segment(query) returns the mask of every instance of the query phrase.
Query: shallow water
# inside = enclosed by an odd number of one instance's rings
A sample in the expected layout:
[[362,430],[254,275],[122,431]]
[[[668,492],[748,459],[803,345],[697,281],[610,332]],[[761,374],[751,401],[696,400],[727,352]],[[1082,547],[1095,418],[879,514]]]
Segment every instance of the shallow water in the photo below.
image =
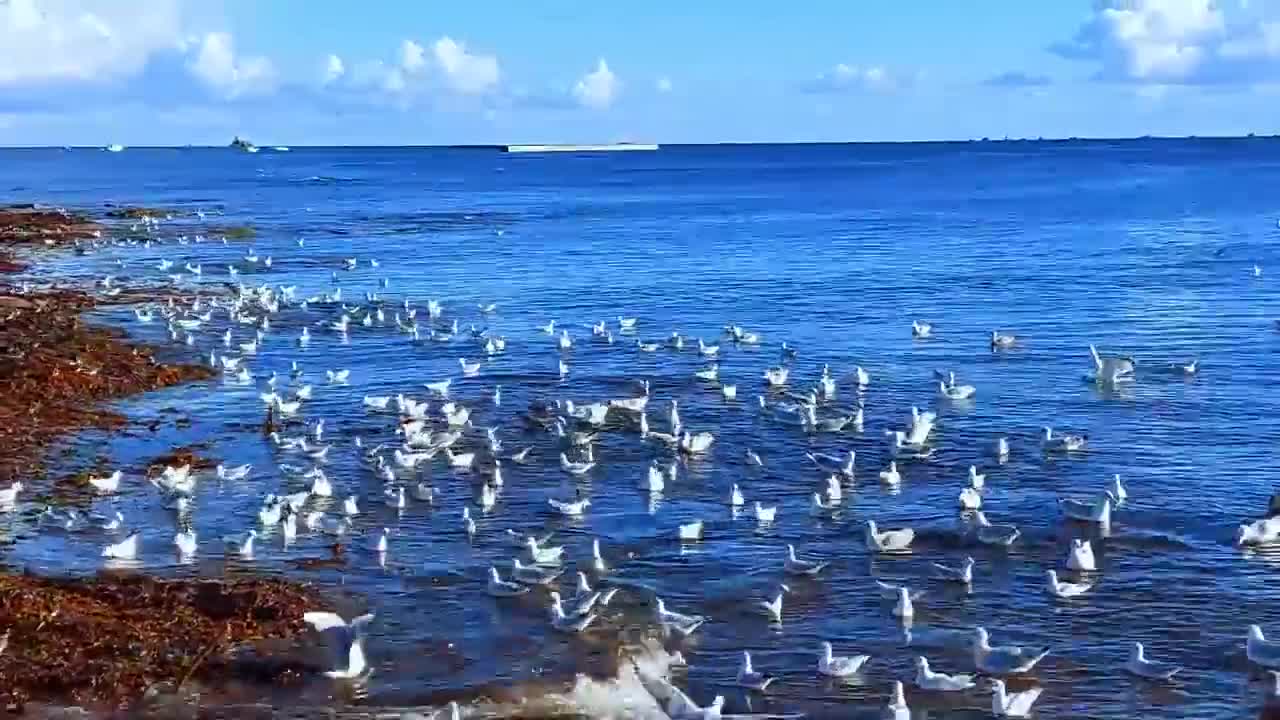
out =
[[[1043,685],[1040,717],[1244,717],[1262,709],[1264,678],[1243,656],[1248,623],[1280,635],[1276,558],[1233,548],[1234,527],[1264,510],[1272,488],[1280,404],[1274,207],[1266,190],[1280,181],[1280,146],[1265,140],[867,146],[680,148],[602,156],[515,157],[481,150],[311,149],[249,155],[223,150],[0,150],[0,186],[6,199],[96,208],[109,201],[209,213],[164,224],[165,238],[215,225],[253,224],[255,239],[114,249],[40,263],[35,279],[112,273],[128,281],[163,281],[159,258],[204,263],[203,286],[227,282],[226,268],[251,246],[275,263],[240,280],[298,287],[299,298],[341,288],[350,303],[381,291],[389,304],[387,324],[339,336],[316,328],[307,348],[293,342],[302,327],[335,318],[333,310],[284,310],[251,364],[259,379],[298,360],[316,391],[300,418],[326,420],[335,493],[363,499],[344,569],[299,569],[296,559],[325,556],[328,539],[304,533],[286,550],[277,532],[263,539],[253,562],[224,560],[220,536],[250,528],[263,494],[307,487],[275,466],[306,459],[278,451],[259,435],[261,388],[220,381],[155,393],[120,404],[131,417],[168,419],[158,433],[86,434],[68,442],[68,472],[99,456],[134,470],[175,445],[209,442],[208,455],[255,467],[245,482],[201,481],[193,522],[202,542],[196,566],[176,566],[171,543],[175,520],[155,491],[135,473],[118,496],[92,502],[99,511],[119,510],[143,536],[142,566],[157,572],[219,574],[248,564],[324,584],[377,612],[368,648],[376,671],[355,696],[317,680],[292,701],[411,705],[482,686],[571,677],[613,652],[619,631],[630,640],[651,628],[651,594],[712,620],[685,644],[688,692],[701,703],[722,692],[730,710],[873,717],[921,653],[940,671],[971,671],[966,632],[981,623],[996,641],[1052,648],[1029,682]],[[450,377],[477,428],[496,425],[508,452],[533,444],[533,464],[503,463],[506,482],[494,511],[480,513],[474,502],[487,471],[455,475],[440,461],[420,474],[442,493],[433,508],[416,502],[400,515],[381,505],[382,485],[351,444],[393,441],[393,417],[364,410],[363,395],[426,394],[421,384]],[[593,503],[580,522],[551,515],[545,499],[573,494],[553,436],[528,431],[519,418],[532,400],[630,398],[639,378],[652,381],[651,422],[665,432],[667,401],[678,398],[686,427],[715,432],[716,445],[655,500],[636,488],[651,460],[671,457],[618,416],[600,437],[597,468],[577,484]],[[511,602],[484,594],[487,566],[510,567],[507,531],[555,533],[572,558],[585,562],[597,536],[622,590],[599,631],[571,639],[548,628],[542,591]],[[809,435],[755,411],[763,369],[777,363],[782,340],[798,349],[790,387],[807,391],[828,362],[841,383],[824,416],[852,409],[857,396],[848,375],[858,363],[870,371],[865,432]],[[1063,567],[1070,538],[1096,533],[1059,517],[1054,499],[1095,493],[1117,472],[1131,493],[1098,550],[1101,583],[1085,598],[1057,602],[1043,593],[1044,570]],[[508,347],[474,378],[460,378],[458,358],[484,355],[474,341],[411,344],[389,319],[402,299],[444,301],[446,317],[508,337]],[[37,533],[26,511],[4,517],[4,559],[47,571],[89,572],[101,566],[101,535]],[[638,353],[631,343],[680,333],[713,341],[730,321],[763,335],[762,347],[722,345],[721,378],[741,387],[735,403],[692,374],[705,365],[694,350]],[[903,485],[890,492],[875,477],[888,461],[883,429],[903,426],[913,403],[940,413],[932,461],[902,463]],[[955,501],[971,462],[987,472],[984,511],[1024,533],[1008,552],[974,545],[961,531]],[[857,449],[858,473],[838,514],[815,519],[808,500],[824,478],[803,459],[807,449],[833,453]],[[771,627],[752,607],[780,583],[785,543],[834,563],[818,580],[790,579],[782,627]],[[1089,344],[1138,357],[1139,381],[1114,393],[1084,383]],[[990,710],[989,693],[931,694],[907,688],[920,717],[981,717]],[[827,639],[842,653],[874,657],[857,684],[824,684],[813,673],[817,644]],[[919,531],[912,556],[871,558],[861,538],[864,519]],[[1169,685],[1133,681],[1121,669],[1130,640],[1186,670]],[[924,590],[908,639],[872,579],[898,579]],[[1087,453],[1045,459],[1036,437],[1042,424],[1090,435]],[[746,697],[732,686],[742,648],[779,680],[766,696]],[[950,368],[979,391],[970,404],[939,404],[931,371]],[[968,554],[978,562],[971,594],[930,579],[930,562],[957,564]],[[734,481],[751,501],[779,505],[778,520],[766,529],[725,503]],[[555,342],[538,329],[554,317],[576,337],[567,380],[558,380]],[[639,329],[610,346],[591,338],[589,323],[622,315],[639,317]],[[99,313],[141,339],[166,342],[163,324],[138,325],[124,308]],[[700,518],[708,523],[703,542],[682,545],[673,538],[677,524]],[[222,313],[191,350],[206,358],[227,324]],[[992,328],[1019,335],[1019,347],[993,355],[987,344]],[[381,527],[391,528],[391,549],[382,568],[371,546]],[[913,342],[909,325],[917,317],[934,321],[936,338]],[[988,449],[999,434],[1010,436],[1011,459],[997,466]],[[1190,380],[1168,366],[1201,355],[1204,371]],[[469,544],[458,517],[471,504],[480,532]],[[351,368],[350,386],[325,385],[329,369]],[[740,461],[749,446],[766,459],[762,470]],[[480,450],[484,433],[475,429],[462,444]],[[494,302],[499,312],[482,317],[476,304]],[[193,422],[175,428],[173,408]]]

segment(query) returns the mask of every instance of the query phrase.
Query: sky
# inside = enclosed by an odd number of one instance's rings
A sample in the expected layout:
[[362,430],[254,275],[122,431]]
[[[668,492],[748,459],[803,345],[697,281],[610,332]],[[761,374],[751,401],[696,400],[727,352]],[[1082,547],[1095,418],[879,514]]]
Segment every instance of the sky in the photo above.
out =
[[0,145],[223,145],[237,134],[261,144],[410,145],[569,142],[756,142],[897,141],[1014,137],[1128,137],[1144,135],[1236,135],[1280,132],[1280,0],[811,0],[789,4],[759,0],[650,0],[644,3],[524,0],[0,0]]

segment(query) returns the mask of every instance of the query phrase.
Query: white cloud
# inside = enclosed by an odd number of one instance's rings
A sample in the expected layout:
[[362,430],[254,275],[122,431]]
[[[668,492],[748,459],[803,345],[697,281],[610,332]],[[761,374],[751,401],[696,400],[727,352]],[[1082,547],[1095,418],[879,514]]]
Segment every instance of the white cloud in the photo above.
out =
[[412,74],[421,70],[426,66],[425,51],[422,46],[411,40],[405,39],[401,45],[399,66],[405,71]]
[[1054,45],[1051,50],[1067,58],[1098,62],[1100,79],[1159,84],[1187,84],[1249,82],[1280,73],[1280,18],[1267,18],[1268,7],[1252,9],[1248,3],[1224,3],[1213,0],[1098,0],[1090,17],[1080,27],[1071,41]]
[[345,75],[346,71],[345,65],[341,57],[335,54],[331,54],[327,56],[323,79],[323,83],[327,85],[340,79]]
[[438,39],[433,46],[433,55],[436,63],[440,68],[449,87],[462,94],[480,94],[488,91],[498,84],[500,77],[500,70],[497,58],[491,55],[480,55],[467,52],[465,45],[447,36]]
[[896,90],[910,83],[912,79],[909,75],[894,74],[884,67],[879,65],[862,67],[840,63],[828,71],[821,73],[804,88],[811,92],[833,92],[856,91],[888,92]]
[[573,97],[581,106],[598,110],[606,109],[613,103],[620,89],[620,83],[615,75],[609,68],[605,60],[601,58],[597,63],[596,69],[582,77],[576,84],[572,91]]
[[193,75],[226,98],[233,98],[245,95],[267,92],[275,87],[275,71],[271,62],[263,56],[237,57],[232,36],[223,32],[212,32],[204,35],[193,58],[189,60],[188,67]]
[[660,93],[667,93],[671,92],[673,88],[672,81],[667,77],[664,76],[657,79],[655,86],[656,90]]
[[27,0],[2,0],[0,4],[0,87],[37,84],[56,81],[95,82],[134,74],[141,70],[153,54],[166,50],[176,50],[181,46],[182,22],[178,0]]

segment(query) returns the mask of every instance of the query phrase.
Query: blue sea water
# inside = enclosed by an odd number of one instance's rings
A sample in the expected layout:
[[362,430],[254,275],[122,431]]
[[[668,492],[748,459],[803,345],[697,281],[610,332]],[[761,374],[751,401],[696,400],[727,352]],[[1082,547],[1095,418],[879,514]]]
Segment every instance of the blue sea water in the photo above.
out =
[[[102,457],[131,472],[119,496],[91,501],[142,533],[141,566],[161,574],[273,572],[314,582],[377,616],[368,643],[375,672],[356,694],[321,677],[277,702],[386,706],[558,687],[576,672],[598,669],[618,646],[652,629],[652,596],[710,622],[682,645],[690,666],[679,683],[699,702],[728,695],[727,711],[805,713],[818,717],[875,717],[899,678],[920,717],[983,717],[990,713],[986,687],[951,695],[910,688],[914,657],[927,656],[937,671],[972,672],[967,637],[976,624],[990,629],[994,643],[1049,647],[1049,657],[1014,687],[1043,686],[1039,717],[1244,717],[1262,711],[1269,678],[1244,658],[1244,635],[1251,622],[1280,635],[1276,556],[1236,549],[1236,525],[1260,516],[1273,489],[1280,423],[1277,206],[1269,191],[1280,181],[1280,148],[1273,140],[672,147],[654,153],[512,156],[489,150],[300,148],[239,154],[228,149],[0,150],[0,198],[100,211],[109,203],[174,208],[151,247],[110,247],[38,262],[33,282],[114,275],[127,286],[167,282],[160,258],[203,264],[186,286],[297,285],[299,298],[343,288],[345,301],[367,307],[366,291],[386,298],[387,323],[353,327],[347,338],[316,325],[337,318],[335,309],[284,309],[250,360],[257,383],[218,381],[167,390],[119,403],[128,415],[164,428],[69,438],[53,466],[64,473]],[[308,485],[276,468],[293,462],[259,434],[262,380],[298,361],[316,392],[301,420],[326,419],[327,469],[338,494],[362,501],[340,568],[300,567],[299,559],[325,557],[330,538],[304,533],[284,549],[278,532],[263,537],[253,562],[224,558],[221,536],[249,529],[266,492],[293,492]],[[441,495],[433,506],[412,502],[402,514],[381,505],[382,482],[352,445],[394,441],[394,417],[366,411],[363,396],[405,393],[423,399],[425,383],[453,377],[453,398],[470,406],[475,427],[460,445],[480,451],[486,470],[454,474],[440,460],[420,473]],[[641,378],[652,382],[651,423],[666,431],[666,408],[676,398],[687,428],[717,435],[707,457],[688,462],[659,499],[636,488],[652,459],[669,463],[670,450],[641,441],[633,421],[613,415],[596,448],[598,467],[578,482],[561,472],[552,434],[532,432],[520,418],[533,400],[631,398]],[[550,630],[542,590],[513,602],[483,592],[487,569],[515,553],[506,532],[555,533],[574,563],[588,560],[594,537],[613,567],[602,586],[623,587],[598,630],[575,638]],[[255,469],[246,481],[201,480],[192,524],[202,540],[194,567],[175,564],[172,515],[139,473],[148,460],[177,445],[207,443],[203,453]],[[796,348],[790,389],[803,394],[816,383],[825,363],[839,379],[838,396],[819,410],[824,417],[866,406],[863,433],[809,434],[759,413],[755,395],[782,399],[763,386],[762,371],[781,362],[780,343]],[[47,572],[95,572],[108,537],[36,531],[33,500],[50,494],[50,484],[33,483],[32,506],[5,517],[0,559]],[[450,343],[412,342],[389,320],[405,298],[424,310],[428,298],[444,302],[444,317],[509,339],[506,351],[462,379],[457,359],[484,356],[465,332]],[[890,461],[884,431],[903,427],[913,404],[939,413],[932,460],[903,463],[900,488],[885,488],[876,476]],[[1017,524],[1023,535],[1008,551],[976,545],[962,529],[956,499],[971,463],[986,472],[985,513],[995,522]],[[1079,600],[1054,600],[1043,591],[1046,569],[1063,569],[1071,537],[1093,537],[1101,571],[1096,589]],[[1117,472],[1131,494],[1107,534],[1062,519],[1055,500],[1097,494]],[[806,451],[859,453],[841,510],[822,518],[808,504],[825,477],[805,460]],[[489,473],[482,427],[496,426],[508,452],[532,445],[534,463],[504,463],[505,483],[496,506],[482,514],[475,497]],[[650,354],[633,347],[677,333],[721,345],[721,382],[740,386],[737,401],[693,376],[708,363],[689,347]],[[1091,344],[1138,359],[1138,381],[1111,392],[1083,382]],[[822,683],[814,663],[821,640],[873,658],[857,683]],[[861,524],[915,527],[918,536],[911,556],[874,557],[865,549]],[[1185,670],[1170,684],[1132,680],[1122,670],[1131,640]],[[924,592],[908,634],[880,597],[874,579],[904,582]],[[1069,457],[1045,457],[1037,439],[1042,425],[1089,435],[1088,451]],[[740,650],[780,678],[766,696],[733,688]],[[786,543],[833,564],[817,579],[785,578],[780,570]],[[137,324],[127,307],[95,313],[138,339],[169,344],[163,323]],[[726,503],[734,482],[749,500],[779,505],[777,522],[764,528]],[[165,357],[205,359],[227,326],[225,313],[200,330],[194,347],[173,346]],[[978,389],[971,403],[938,401],[933,370],[951,370]],[[971,593],[930,577],[932,561],[956,566],[967,555],[977,560]],[[549,513],[547,499],[571,497],[576,487],[593,501],[587,516],[573,522]],[[782,626],[772,626],[753,610],[781,582],[789,583]],[[562,355],[541,329],[550,319],[568,328],[577,341]],[[735,346],[722,333],[733,322],[764,337],[760,347]],[[700,544],[675,541],[675,526],[698,518],[708,527]],[[253,225],[254,238],[222,244],[212,226]],[[471,543],[461,529],[462,507],[471,506],[480,531]],[[351,369],[350,386],[327,386],[325,369]],[[934,322],[934,338],[913,341],[911,320]],[[371,542],[385,526],[391,542],[384,566]],[[1014,349],[993,353],[989,336],[1015,333]],[[590,324],[609,320],[617,342],[591,337]],[[872,375],[860,396],[848,374],[859,364]],[[249,248],[273,257],[270,270],[241,259]],[[989,448],[1001,434],[1013,451],[996,464]],[[1202,373],[1188,378],[1176,366],[1202,358]],[[614,318],[638,317],[634,334],[620,333]],[[742,461],[749,447],[766,459],[762,469]],[[314,338],[305,348],[294,341],[304,325]]]

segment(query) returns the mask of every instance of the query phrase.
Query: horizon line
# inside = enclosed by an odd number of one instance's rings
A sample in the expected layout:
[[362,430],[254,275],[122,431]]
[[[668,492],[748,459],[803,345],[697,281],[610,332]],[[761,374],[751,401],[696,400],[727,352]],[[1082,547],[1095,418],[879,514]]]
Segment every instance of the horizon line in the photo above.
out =
[[[803,141],[741,141],[652,143],[662,148],[681,147],[789,146],[866,145],[917,145],[1021,143],[1108,142],[1190,140],[1239,140],[1280,138],[1280,133],[1272,134],[1249,133],[1245,135],[1175,135],[1020,137],[908,140],[825,140]],[[386,144],[360,143],[345,144],[271,143],[256,146],[267,149],[279,147],[317,149],[370,148],[504,150],[511,145],[536,144],[553,146],[579,143],[464,143],[442,144]],[[104,149],[109,145],[89,144],[8,145],[0,143],[0,150],[85,149]],[[232,149],[232,145],[182,144],[178,145],[124,145],[125,149]],[[599,144],[638,144],[638,142]]]

